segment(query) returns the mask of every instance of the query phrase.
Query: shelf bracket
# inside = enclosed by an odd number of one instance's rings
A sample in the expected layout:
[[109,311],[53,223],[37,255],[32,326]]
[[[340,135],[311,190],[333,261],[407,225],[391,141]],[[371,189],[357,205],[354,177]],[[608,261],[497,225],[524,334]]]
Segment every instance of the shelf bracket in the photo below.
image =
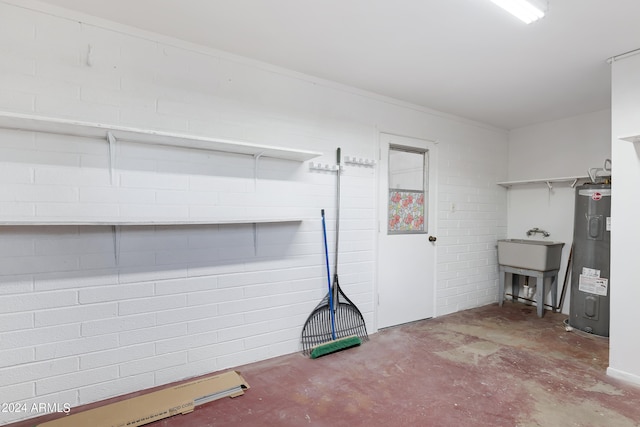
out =
[[260,158],[264,155],[264,151],[253,155],[254,159],[254,188],[256,188],[257,190],[258,172],[258,162]]
[[257,251],[258,239],[257,234],[258,236],[258,224],[254,222],[252,225],[253,225],[253,234],[254,252],[254,256],[257,256]]
[[116,144],[117,140],[115,136],[114,136],[112,132],[107,132],[107,138],[109,146],[109,163],[110,175],[111,185],[115,185],[116,151]]
[[551,181],[546,181],[546,185],[547,185],[549,190],[552,190],[553,188]]
[[575,188],[576,185],[578,181],[578,178],[576,178],[571,185],[571,188]]
[[120,265],[119,264],[120,254],[120,247],[121,227],[118,225],[112,225],[112,231],[114,251],[114,257],[116,266]]

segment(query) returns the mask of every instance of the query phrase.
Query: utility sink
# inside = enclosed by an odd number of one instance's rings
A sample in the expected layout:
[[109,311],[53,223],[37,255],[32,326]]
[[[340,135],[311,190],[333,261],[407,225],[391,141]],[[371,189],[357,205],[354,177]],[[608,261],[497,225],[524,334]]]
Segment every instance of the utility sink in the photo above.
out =
[[546,241],[523,239],[504,239],[498,241],[498,263],[501,265],[536,271],[543,271],[558,270],[560,267],[563,243]]

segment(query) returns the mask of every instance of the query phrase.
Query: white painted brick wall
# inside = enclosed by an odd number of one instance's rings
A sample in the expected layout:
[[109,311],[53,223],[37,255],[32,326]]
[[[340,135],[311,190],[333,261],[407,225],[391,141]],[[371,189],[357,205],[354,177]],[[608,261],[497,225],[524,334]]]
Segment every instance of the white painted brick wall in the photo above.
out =
[[196,334],[192,334],[166,340],[159,341],[155,343],[155,348],[156,354],[163,354],[167,353],[178,352],[185,349],[203,347],[212,344],[217,343],[218,339],[218,333],[216,329],[215,331]]
[[105,396],[112,396],[121,394],[121,390],[144,390],[154,387],[156,383],[153,373],[145,373],[143,374],[118,378],[112,381],[101,382],[94,385],[79,388],[78,391],[79,400],[82,402],[89,402],[101,400]]
[[9,367],[16,365],[23,364],[27,364],[35,360],[35,352],[34,348],[30,347],[24,347],[5,351],[0,351],[0,368]]
[[102,350],[118,347],[119,343],[118,334],[112,334],[110,335],[102,335],[95,337],[86,337],[65,341],[57,341],[49,344],[37,345],[35,348],[36,356],[36,360],[49,360],[57,358],[78,355],[82,355]]
[[124,363],[119,365],[119,377],[126,377],[141,374],[139,373],[153,372],[171,367],[185,365],[187,361],[187,354],[185,350],[180,352],[165,354]]
[[45,395],[53,393],[76,389],[88,385],[115,379],[119,377],[117,367],[106,367],[81,371],[53,377],[37,379],[35,383],[36,387],[36,394],[41,395]]
[[110,303],[106,304],[78,305],[72,307],[60,309],[48,310],[40,310],[35,313],[35,327],[46,327],[55,325],[70,324],[77,324],[83,321],[88,320],[111,318],[115,317],[118,311],[118,307],[116,303]]
[[[46,308],[67,307],[76,304],[78,297],[78,293],[74,290],[64,290],[66,291],[48,292],[44,292],[33,294],[30,293],[11,295],[0,296],[0,306],[3,310],[3,313],[20,312],[31,312]],[[26,259],[24,268],[28,269],[29,259]],[[30,259],[33,260],[35,256]],[[42,257],[37,258],[42,259]]]
[[[245,323],[246,316],[243,314],[234,314],[236,315],[220,316],[216,316],[213,320],[210,316],[199,320],[189,321],[187,324],[189,334],[195,334],[210,331],[215,331],[230,327],[241,325]],[[208,307],[199,307],[205,309]]]
[[127,362],[149,358],[155,355],[155,343],[145,343],[136,345],[116,347],[112,349],[103,351],[97,351],[80,356],[80,368],[84,370],[96,368],[104,366],[117,365]]
[[0,370],[0,386],[23,383],[61,375],[78,371],[78,362],[77,358],[59,358],[59,359],[20,365]]
[[30,329],[3,333],[0,343],[0,350],[7,350],[22,347],[34,347],[41,344],[64,341],[80,337],[80,324],[65,325],[49,327],[42,327],[35,329]]
[[156,295],[162,295],[203,291],[217,288],[218,278],[216,277],[204,276],[206,277],[192,277],[183,279],[162,281],[155,283],[155,291]]
[[164,325],[160,327],[152,327],[143,329],[139,329],[131,331],[127,331],[120,333],[120,345],[124,346],[142,343],[154,342],[160,340],[186,335],[187,325],[185,324],[176,324],[174,325]]
[[231,354],[238,354],[244,350],[244,344],[242,340],[236,340],[234,341],[226,341],[223,343],[214,344],[189,350],[188,356],[190,362],[195,362],[205,360],[209,360],[213,361],[222,355]]
[[[301,216],[302,223],[268,224],[252,225],[144,226],[120,227],[117,265],[111,226],[4,226],[0,250],[0,394],[29,403],[68,403],[74,406],[299,350],[299,333],[309,313],[326,293],[324,254],[318,210],[335,211],[335,174],[309,171],[307,164],[266,158],[258,160],[257,177],[254,160],[249,156],[117,142],[115,182],[111,185],[107,141],[0,129],[0,219],[69,218],[235,218]],[[184,132],[324,152],[316,161],[333,163],[337,145],[346,154],[375,159],[378,129],[439,141],[437,315],[494,302],[497,294],[496,239],[506,234],[506,197],[494,183],[505,177],[506,133],[394,103],[286,72],[258,66],[176,42],[173,46],[129,34],[7,4],[0,1],[0,109],[174,132]],[[369,331],[374,333],[377,214],[377,169],[346,167],[343,173],[341,236],[341,284],[363,312]],[[335,221],[329,218],[329,247],[334,248]],[[20,419],[25,414],[13,414],[0,424]],[[92,46],[92,66],[87,65],[88,44]]]
[[35,388],[33,383],[23,383],[18,385],[7,386],[0,388],[0,402],[13,403],[17,403],[36,396]]
[[[496,240],[506,236],[506,201],[504,191],[494,183],[504,179],[504,156],[496,156],[496,150],[489,147],[476,146],[460,147],[450,146],[451,165],[456,168],[441,186],[442,195],[439,199],[439,238],[437,300],[437,314],[440,315],[497,301],[496,283],[498,278],[497,265]],[[462,154],[463,149],[471,156],[467,157]]]
[[156,313],[146,313],[146,314],[127,316],[120,316],[106,319],[86,321],[81,324],[82,336],[91,336],[107,334],[114,332],[120,332],[139,329],[142,329],[155,326],[156,322]]
[[201,372],[207,372],[216,371],[220,369],[217,363],[217,359],[209,359],[198,361],[190,361],[189,364],[177,367],[172,367],[159,370],[154,373],[156,384],[165,384],[173,381],[173,378],[188,378],[196,376]]
[[0,315],[0,332],[5,332],[33,328],[34,324],[33,313],[29,312],[23,312],[12,314]]
[[150,298],[130,300],[120,302],[118,311],[119,315],[125,315],[138,314],[148,312],[164,311],[165,310],[183,307],[186,305],[187,295],[170,295],[168,296],[154,297]]
[[131,299],[149,297],[154,295],[154,283],[136,283],[134,284],[94,287],[80,290],[78,294],[78,300],[80,304],[88,304],[111,301],[118,301],[124,298]]

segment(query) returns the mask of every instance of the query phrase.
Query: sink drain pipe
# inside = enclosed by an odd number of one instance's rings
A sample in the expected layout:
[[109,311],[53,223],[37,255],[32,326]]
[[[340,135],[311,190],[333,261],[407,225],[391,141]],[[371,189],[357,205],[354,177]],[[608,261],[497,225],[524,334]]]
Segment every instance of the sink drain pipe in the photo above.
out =
[[525,282],[523,286],[523,291],[526,297],[527,298],[531,299],[535,292],[536,286],[529,286],[529,277],[525,275]]
[[571,268],[573,256],[574,243],[572,242],[568,258],[567,263],[563,285],[559,302],[556,310],[562,312],[562,309],[566,293],[567,285],[569,276],[571,272]]

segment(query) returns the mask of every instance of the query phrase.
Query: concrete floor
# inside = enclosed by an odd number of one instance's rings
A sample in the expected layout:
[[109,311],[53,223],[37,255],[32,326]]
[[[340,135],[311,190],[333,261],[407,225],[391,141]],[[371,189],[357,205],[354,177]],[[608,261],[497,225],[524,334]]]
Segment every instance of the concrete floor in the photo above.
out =
[[[567,316],[547,311],[542,319],[536,316],[535,307],[508,302],[501,308],[495,304],[450,315],[383,330],[361,346],[313,360],[297,353],[236,368],[251,386],[242,397],[223,399],[200,406],[192,413],[162,420],[148,425],[154,427],[246,425],[251,426],[401,426],[530,426],[640,426],[640,389],[607,377],[605,371],[608,364],[608,339],[575,332],[566,332],[562,322]],[[31,422],[14,424],[21,427],[35,424]]]

